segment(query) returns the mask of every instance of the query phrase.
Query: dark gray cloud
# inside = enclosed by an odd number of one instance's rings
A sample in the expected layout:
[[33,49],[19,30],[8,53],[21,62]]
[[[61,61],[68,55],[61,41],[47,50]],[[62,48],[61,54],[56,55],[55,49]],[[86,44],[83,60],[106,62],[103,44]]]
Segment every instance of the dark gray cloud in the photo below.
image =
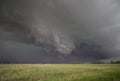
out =
[[21,1],[15,0],[1,0],[0,3],[0,49],[0,55],[1,59],[15,59],[24,58],[28,61],[30,61],[26,58],[35,60],[34,62],[40,61],[44,61],[39,59],[44,58],[49,58],[49,60],[48,59],[44,59],[46,62],[52,59],[54,59],[53,62],[56,60],[67,61],[90,61],[103,59],[113,57],[120,56],[119,52],[120,48],[120,42],[119,33],[120,29],[119,26],[120,14],[119,7],[120,9],[120,4],[119,0],[99,0],[101,1],[93,0],[46,0],[19,0]]

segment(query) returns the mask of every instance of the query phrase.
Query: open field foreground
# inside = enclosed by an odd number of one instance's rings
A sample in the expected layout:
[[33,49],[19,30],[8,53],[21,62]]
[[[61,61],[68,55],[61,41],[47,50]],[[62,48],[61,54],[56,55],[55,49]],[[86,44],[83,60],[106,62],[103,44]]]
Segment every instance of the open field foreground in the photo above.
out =
[[118,64],[0,64],[0,81],[120,81],[120,65]]

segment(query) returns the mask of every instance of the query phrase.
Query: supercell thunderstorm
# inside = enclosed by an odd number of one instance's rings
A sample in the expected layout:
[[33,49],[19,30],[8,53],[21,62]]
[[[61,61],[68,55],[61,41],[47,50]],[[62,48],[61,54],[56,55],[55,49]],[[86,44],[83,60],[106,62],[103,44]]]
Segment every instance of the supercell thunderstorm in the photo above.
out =
[[[120,56],[119,54],[120,46],[120,40],[119,36],[120,26],[119,24],[120,16],[119,6],[120,2],[117,0],[102,0],[98,1],[94,0],[45,0],[19,0],[21,1],[14,0],[8,1],[10,0],[1,0],[0,3],[0,42],[1,40],[0,47],[3,47],[1,48],[0,53],[7,53],[3,51],[5,50],[9,50],[8,45],[6,45],[6,42],[11,42],[22,43],[26,45],[29,45],[34,44],[36,48],[36,46],[43,48],[43,51],[48,51],[52,54],[53,53],[58,53],[64,55],[70,55],[76,53],[74,54],[81,57],[83,56],[88,58],[90,54],[94,53],[95,58],[102,58],[101,56],[105,57],[104,58]],[[15,51],[11,51],[12,54]],[[93,50],[92,52],[90,51]]]

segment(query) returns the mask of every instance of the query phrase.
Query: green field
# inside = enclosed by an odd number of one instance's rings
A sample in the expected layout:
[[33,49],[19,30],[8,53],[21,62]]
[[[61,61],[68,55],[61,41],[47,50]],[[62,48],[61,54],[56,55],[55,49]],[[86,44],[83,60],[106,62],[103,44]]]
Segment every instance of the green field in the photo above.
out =
[[0,81],[120,81],[120,65],[118,64],[0,64]]

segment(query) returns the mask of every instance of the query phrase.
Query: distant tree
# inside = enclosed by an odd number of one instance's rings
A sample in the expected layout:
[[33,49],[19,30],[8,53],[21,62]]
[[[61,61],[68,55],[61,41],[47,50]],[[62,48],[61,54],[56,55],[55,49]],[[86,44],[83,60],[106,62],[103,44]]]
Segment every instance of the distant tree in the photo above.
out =
[[110,63],[113,64],[114,64],[114,61],[111,60]]
[[114,63],[119,64],[120,64],[120,61],[117,61]]
[[120,64],[120,61],[112,61],[109,63],[114,64]]

